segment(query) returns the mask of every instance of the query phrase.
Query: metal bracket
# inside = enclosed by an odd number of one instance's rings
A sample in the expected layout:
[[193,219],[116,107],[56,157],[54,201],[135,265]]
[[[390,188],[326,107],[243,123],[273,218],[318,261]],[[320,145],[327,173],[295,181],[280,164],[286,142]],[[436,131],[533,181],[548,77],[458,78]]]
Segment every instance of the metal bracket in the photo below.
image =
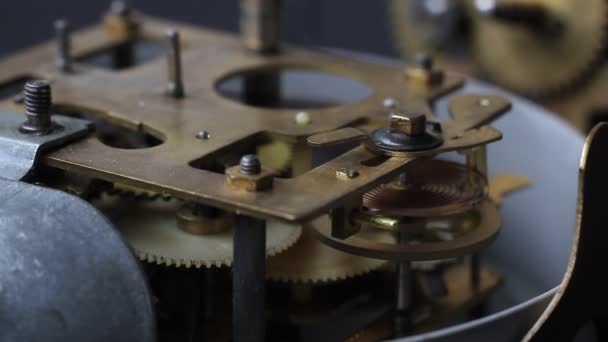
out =
[[0,111],[0,177],[13,180],[20,180],[24,178],[34,166],[40,154],[44,151],[67,143],[86,136],[92,127],[91,123],[87,121],[63,116],[53,115],[53,122],[62,128],[45,135],[25,134],[20,132],[19,128],[25,119],[24,115],[19,113]]

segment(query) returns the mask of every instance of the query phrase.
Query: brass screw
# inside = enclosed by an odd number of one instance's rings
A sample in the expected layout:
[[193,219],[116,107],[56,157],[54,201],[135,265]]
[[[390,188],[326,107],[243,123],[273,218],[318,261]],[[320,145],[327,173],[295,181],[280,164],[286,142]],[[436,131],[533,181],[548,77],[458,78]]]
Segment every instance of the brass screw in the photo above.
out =
[[397,129],[402,131],[409,136],[415,136],[424,134],[426,130],[426,115],[419,113],[412,113],[412,114],[400,112],[395,112],[390,114],[390,124],[391,128]]

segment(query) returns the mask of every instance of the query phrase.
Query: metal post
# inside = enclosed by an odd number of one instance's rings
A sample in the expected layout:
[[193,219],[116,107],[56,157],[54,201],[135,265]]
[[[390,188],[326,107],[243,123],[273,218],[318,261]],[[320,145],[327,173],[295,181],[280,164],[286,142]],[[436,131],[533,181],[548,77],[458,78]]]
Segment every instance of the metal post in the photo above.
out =
[[275,53],[280,49],[281,23],[281,0],[240,0],[240,29],[243,41],[246,47],[251,50],[261,53]]
[[180,44],[180,37],[177,31],[170,29],[166,31],[167,47],[168,81],[166,92],[168,95],[174,98],[184,98],[184,89],[182,75],[181,53]]
[[[243,42],[247,49],[260,54],[272,54],[276,53],[280,50],[281,16],[281,0],[240,0],[240,29]],[[246,75],[243,79],[243,101],[248,104],[257,106],[272,107],[276,107],[280,100],[280,71],[276,70],[266,70]]]
[[233,293],[233,342],[263,342],[265,338],[265,260],[266,234],[266,221],[240,215],[235,215],[234,235]]
[[65,20],[57,20],[54,24],[57,42],[57,55],[55,63],[58,69],[62,72],[66,73],[72,71],[71,58],[70,53],[71,47],[70,28],[68,22]]

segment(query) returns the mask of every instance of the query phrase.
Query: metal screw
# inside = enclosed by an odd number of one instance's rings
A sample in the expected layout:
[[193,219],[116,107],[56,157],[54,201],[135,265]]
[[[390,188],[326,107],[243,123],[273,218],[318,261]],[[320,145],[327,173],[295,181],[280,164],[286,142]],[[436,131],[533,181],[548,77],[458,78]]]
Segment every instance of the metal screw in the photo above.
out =
[[419,67],[425,70],[430,71],[433,69],[434,63],[433,58],[430,54],[426,53],[419,53],[417,54],[416,55],[416,61]]
[[296,124],[299,126],[306,126],[310,124],[312,120],[308,112],[298,112],[297,114],[296,112],[295,118]]
[[261,164],[257,156],[253,154],[249,154],[242,157],[241,158],[239,164],[241,173],[249,175],[258,174],[261,172]]
[[486,98],[482,98],[479,102],[479,105],[483,107],[486,107],[490,105],[491,104],[490,100]]
[[182,76],[181,53],[179,33],[172,29],[166,31],[167,46],[168,80],[167,88],[166,91],[169,96],[176,98],[184,98],[184,89]]
[[397,107],[398,102],[396,99],[392,98],[385,98],[383,101],[383,106],[386,108],[393,109]]
[[57,55],[55,63],[58,69],[63,72],[70,72],[72,69],[70,52],[71,48],[71,44],[70,31],[69,23],[65,20],[56,20],[54,24],[57,42]]
[[339,169],[336,172],[336,176],[342,178],[346,178],[351,179],[357,177],[359,174],[357,170],[355,169],[353,169],[344,167]]
[[49,82],[44,80],[35,80],[26,82],[24,89],[24,98],[27,121],[21,125],[20,130],[22,133],[31,134],[45,134],[50,132],[52,128],[51,115],[50,111],[51,107],[51,88]]
[[424,134],[426,130],[426,115],[419,113],[391,113],[390,118],[390,124],[391,128],[397,129],[402,131],[406,134],[410,136],[415,136]]
[[195,136],[197,139],[206,140],[210,138],[210,133],[205,130],[200,130]]

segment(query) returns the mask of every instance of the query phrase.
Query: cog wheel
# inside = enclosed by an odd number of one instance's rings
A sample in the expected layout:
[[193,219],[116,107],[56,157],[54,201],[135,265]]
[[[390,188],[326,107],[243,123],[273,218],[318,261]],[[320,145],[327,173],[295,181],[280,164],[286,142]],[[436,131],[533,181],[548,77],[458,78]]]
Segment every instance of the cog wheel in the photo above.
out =
[[[163,200],[158,199],[143,201],[110,196],[103,196],[100,200],[94,203],[98,208],[104,212],[121,232],[141,260],[166,266],[207,268],[216,267],[231,266],[233,258],[232,230],[214,234],[200,235],[190,234],[179,229],[175,214],[181,204],[177,199]],[[270,256],[280,253],[295,243],[301,235],[302,227],[278,222],[269,221],[267,225],[266,242],[266,254]]]
[[167,201],[171,199],[170,195],[163,194],[155,192],[124,184],[114,183],[112,188],[106,191],[107,195],[118,196],[124,198],[132,199],[137,200],[148,200],[153,201],[158,199],[162,199]]
[[589,0],[584,3],[568,0],[472,0],[469,7],[473,22],[473,52],[482,70],[492,82],[532,97],[548,96],[572,89],[591,77],[604,59],[607,40],[608,2],[604,0]]
[[[301,238],[291,247],[283,253],[269,258],[267,262],[267,278],[277,281],[300,283],[324,283],[337,281],[355,277],[378,269],[385,265],[388,261],[367,258],[345,253],[331,247],[319,241],[312,232],[312,226],[325,225],[330,225],[329,217],[323,217],[313,221],[305,226]],[[366,234],[370,239],[380,242],[389,242],[395,240],[388,231],[368,231],[360,234]]]

